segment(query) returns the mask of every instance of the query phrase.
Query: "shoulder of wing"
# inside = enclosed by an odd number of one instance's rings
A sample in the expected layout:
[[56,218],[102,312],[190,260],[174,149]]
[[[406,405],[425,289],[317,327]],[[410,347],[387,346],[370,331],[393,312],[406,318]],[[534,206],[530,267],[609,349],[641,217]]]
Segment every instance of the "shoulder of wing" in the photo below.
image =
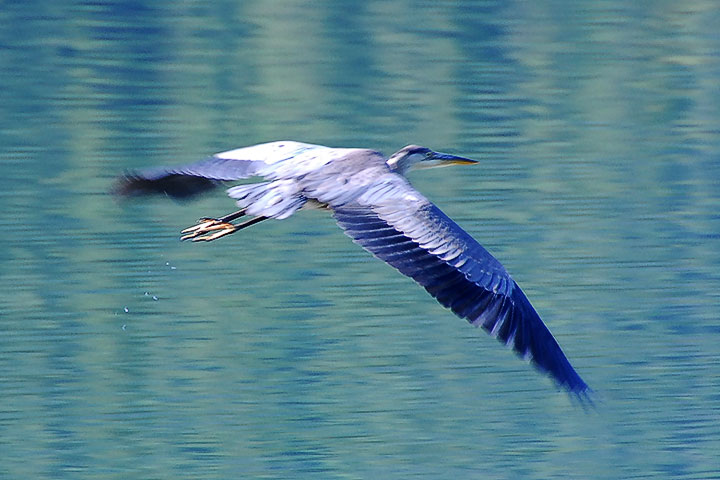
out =
[[239,160],[261,161],[271,164],[284,159],[291,158],[303,152],[310,150],[327,150],[329,147],[293,141],[274,141],[225,151],[214,154],[214,156],[219,158]]
[[270,179],[285,178],[296,178],[307,175],[317,173],[324,175],[341,177],[343,173],[351,173],[358,170],[358,164],[363,161],[372,165],[385,165],[382,155],[377,152],[369,150],[349,148],[335,148],[292,141],[276,141],[217,153],[213,156],[220,159],[257,162],[259,175]]

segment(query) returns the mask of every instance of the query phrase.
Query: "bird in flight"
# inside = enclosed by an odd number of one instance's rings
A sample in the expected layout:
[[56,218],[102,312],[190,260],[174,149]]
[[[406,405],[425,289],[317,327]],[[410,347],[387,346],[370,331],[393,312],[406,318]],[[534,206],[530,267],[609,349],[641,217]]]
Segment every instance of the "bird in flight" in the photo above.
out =
[[[114,192],[122,196],[161,194],[176,198],[192,197],[228,182],[260,176],[265,181],[229,187],[227,193],[241,208],[236,212],[217,218],[202,218],[197,224],[182,231],[182,240],[213,241],[270,218],[285,219],[304,207],[324,208],[330,210],[341,228],[355,243],[417,282],[441,304],[473,325],[481,327],[554,379],[557,384],[580,397],[589,395],[589,387],[573,368],[558,344],[525,295],[500,262],[466,232],[412,186],[405,176],[409,170],[458,164],[475,164],[476,160],[435,152],[422,146],[408,145],[387,158],[372,149],[334,148],[291,141],[277,141],[222,152],[186,166],[150,168],[129,172],[118,181]],[[245,216],[248,220],[235,222]]]

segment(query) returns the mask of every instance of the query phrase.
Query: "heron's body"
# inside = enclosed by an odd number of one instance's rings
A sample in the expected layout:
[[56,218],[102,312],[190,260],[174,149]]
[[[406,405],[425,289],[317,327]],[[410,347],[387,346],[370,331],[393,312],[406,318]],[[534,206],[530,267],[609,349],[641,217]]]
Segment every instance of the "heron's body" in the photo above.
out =
[[[585,394],[589,389],[570,364],[555,340],[521,290],[499,262],[468,234],[410,185],[404,175],[410,168],[456,163],[476,163],[465,158],[433,152],[423,147],[408,146],[386,159],[380,152],[363,149],[332,148],[289,141],[279,141],[219,153],[202,161],[182,167],[149,169],[127,175],[120,183],[118,192],[125,195],[163,193],[175,197],[189,197],[225,182],[260,176],[264,182],[235,186],[228,189],[228,195],[236,200],[242,210],[220,219],[203,219],[199,224],[184,231],[185,237],[195,240],[213,240],[268,218],[284,219],[306,206],[320,206],[330,209],[341,227],[356,243],[416,281],[443,305],[474,325],[482,327],[552,376],[560,385],[577,394]],[[246,214],[256,218],[239,225],[230,222]]]

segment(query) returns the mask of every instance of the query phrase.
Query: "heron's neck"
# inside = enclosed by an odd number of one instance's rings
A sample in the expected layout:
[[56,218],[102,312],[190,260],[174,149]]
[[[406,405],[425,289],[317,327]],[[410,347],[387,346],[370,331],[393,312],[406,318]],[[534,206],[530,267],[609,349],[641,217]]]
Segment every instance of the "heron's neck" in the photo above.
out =
[[392,172],[400,174],[404,176],[413,167],[416,162],[414,162],[408,157],[401,158],[395,157],[391,157],[386,163]]

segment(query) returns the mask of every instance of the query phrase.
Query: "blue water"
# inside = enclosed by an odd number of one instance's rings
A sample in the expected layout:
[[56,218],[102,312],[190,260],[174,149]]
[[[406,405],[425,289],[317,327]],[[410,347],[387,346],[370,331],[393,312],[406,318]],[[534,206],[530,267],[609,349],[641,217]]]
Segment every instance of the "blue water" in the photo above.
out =
[[[0,478],[181,478],[654,478],[695,479],[720,478],[720,365],[720,215],[720,36],[720,10],[710,1],[671,3],[385,2],[24,2],[5,2],[0,9],[0,220],[5,231],[0,259]],[[394,151],[411,142],[481,160],[480,166],[414,172],[412,183],[501,259],[527,294],[597,398],[595,409],[584,408],[492,339],[446,311],[415,284],[353,245],[324,212],[303,212],[206,245],[179,243],[178,232],[201,216],[229,213],[235,205],[220,192],[190,204],[154,199],[122,205],[106,192],[123,169],[191,162],[217,151],[278,139]]]

